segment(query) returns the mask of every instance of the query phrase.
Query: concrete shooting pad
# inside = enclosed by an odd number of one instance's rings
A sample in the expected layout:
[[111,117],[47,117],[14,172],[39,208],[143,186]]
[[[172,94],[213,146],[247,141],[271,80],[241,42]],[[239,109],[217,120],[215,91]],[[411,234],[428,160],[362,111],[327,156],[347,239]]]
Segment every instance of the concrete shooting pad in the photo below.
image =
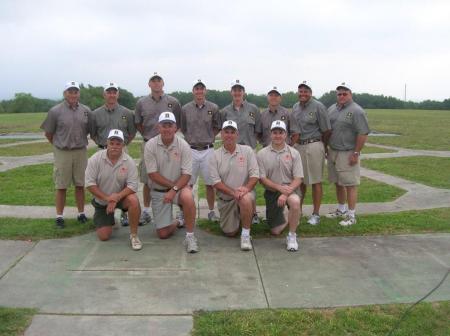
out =
[[20,260],[30,249],[32,249],[35,243],[34,242],[20,241],[6,240],[0,241],[0,277],[5,274],[6,274],[9,269],[14,266],[14,264]]

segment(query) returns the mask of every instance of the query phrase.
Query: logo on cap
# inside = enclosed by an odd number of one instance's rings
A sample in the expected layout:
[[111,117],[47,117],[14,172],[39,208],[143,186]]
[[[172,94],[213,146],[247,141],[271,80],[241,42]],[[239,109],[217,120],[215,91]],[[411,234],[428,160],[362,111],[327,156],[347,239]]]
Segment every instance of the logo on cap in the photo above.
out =
[[75,85],[77,84],[73,81],[72,80],[71,85]]
[[165,118],[170,118],[170,117],[169,113],[166,113],[165,116]]

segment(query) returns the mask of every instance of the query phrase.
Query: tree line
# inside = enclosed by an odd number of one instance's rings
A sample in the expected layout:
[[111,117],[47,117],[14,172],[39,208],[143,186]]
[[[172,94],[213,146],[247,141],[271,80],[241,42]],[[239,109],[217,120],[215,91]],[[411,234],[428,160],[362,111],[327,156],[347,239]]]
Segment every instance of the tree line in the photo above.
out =
[[[374,95],[367,93],[353,93],[353,99],[364,108],[371,109],[415,109],[438,110],[450,110],[450,98],[442,101],[426,100],[421,102],[403,101],[395,97],[380,95]],[[16,93],[13,99],[0,101],[0,113],[42,112],[48,111],[53,106],[62,100],[43,99],[34,97],[29,93]],[[103,86],[80,85],[80,102],[88,106],[93,109],[100,107],[103,103]],[[207,99],[215,103],[221,108],[229,104],[231,100],[230,91],[207,90]],[[120,92],[119,103],[124,106],[130,109],[134,109],[137,101],[140,97],[136,97],[130,92],[124,88],[120,88]],[[258,95],[250,93],[247,96],[247,100],[261,108],[267,106],[267,98],[265,94]],[[298,101],[297,92],[287,92],[282,95],[282,106],[291,107]],[[175,97],[180,101],[182,106],[193,99],[191,92],[176,91],[169,94]],[[328,107],[336,102],[335,91],[329,91],[317,99]]]

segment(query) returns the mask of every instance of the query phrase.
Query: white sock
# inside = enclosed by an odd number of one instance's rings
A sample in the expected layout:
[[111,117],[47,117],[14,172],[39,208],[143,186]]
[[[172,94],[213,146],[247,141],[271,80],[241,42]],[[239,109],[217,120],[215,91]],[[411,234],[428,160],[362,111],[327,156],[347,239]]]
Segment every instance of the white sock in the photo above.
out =
[[355,217],[355,209],[348,209],[348,210],[347,214],[352,217]]
[[148,214],[150,210],[150,207],[144,207],[143,209],[143,213],[144,212]]
[[78,216],[82,215],[86,215],[85,214],[84,212],[80,212],[79,211]]
[[347,211],[347,207],[346,204],[338,204],[338,209],[339,211],[344,213],[345,212]]
[[246,237],[250,236],[250,229],[248,229],[242,228],[241,235],[242,236]]
[[296,232],[293,232],[289,231],[288,235],[291,237],[296,237]]
[[194,236],[194,232],[186,232],[186,237],[193,237]]
[[56,215],[56,218],[63,218],[63,215]]

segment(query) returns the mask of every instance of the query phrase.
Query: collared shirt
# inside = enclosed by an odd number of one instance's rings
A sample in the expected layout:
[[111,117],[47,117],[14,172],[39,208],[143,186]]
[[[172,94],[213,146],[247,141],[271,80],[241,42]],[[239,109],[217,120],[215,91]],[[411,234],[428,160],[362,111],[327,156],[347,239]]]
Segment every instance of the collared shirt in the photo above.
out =
[[181,112],[181,131],[184,135],[186,140],[190,145],[197,146],[205,146],[214,143],[215,138],[214,129],[221,129],[219,111],[217,105],[206,100],[203,105],[199,106],[193,101],[183,106]]
[[[138,192],[138,173],[135,162],[129,155],[124,152],[114,165],[107,156],[107,149],[96,152],[91,158],[89,158],[85,174],[85,186],[87,187],[96,185],[102,192],[108,195],[115,193],[119,193],[127,187],[135,192]],[[95,202],[104,205],[108,202],[95,198]]]
[[244,101],[240,108],[237,111],[232,103],[221,110],[221,126],[224,121],[231,120],[235,121],[237,123],[239,135],[238,140],[239,144],[247,145],[253,148],[256,148],[257,134],[262,133],[261,120],[261,115],[259,109],[256,105]]
[[329,146],[333,149],[343,151],[353,150],[356,145],[356,139],[358,135],[366,135],[370,133],[366,112],[356,103],[351,101],[343,106],[339,106],[336,104],[332,105],[328,110],[330,120],[332,129],[332,133],[329,142]]
[[45,120],[41,125],[41,127],[44,131],[53,135],[53,145],[59,149],[65,150],[85,148],[88,144],[87,134],[89,134],[91,119],[91,110],[87,106],[80,104],[73,108],[70,107],[66,100],[50,109]]
[[[272,122],[276,120],[280,120],[284,121],[287,127],[288,135],[296,133],[300,133],[296,123],[292,121],[292,115],[289,110],[284,107],[280,105],[275,111],[271,111],[270,108],[266,108],[261,114],[262,136],[262,144],[264,147],[269,145],[271,142],[271,128]],[[289,143],[289,137],[285,140]]]
[[[259,169],[260,178],[267,178],[277,184],[288,185],[292,182],[294,178],[303,178],[304,176],[302,163],[300,155],[298,151],[292,147],[285,145],[284,149],[278,150],[274,149],[271,144],[270,145],[260,150],[257,154],[257,158]],[[264,187],[270,190],[270,188]]]
[[312,98],[303,106],[299,101],[293,106],[292,113],[295,120],[300,131],[300,140],[304,140],[320,138],[324,132],[331,129],[331,127],[326,107],[320,102]]
[[[157,172],[167,179],[174,182],[178,180],[182,174],[192,175],[192,155],[190,147],[185,140],[175,135],[172,143],[168,146],[164,145],[161,138],[161,134],[149,140],[145,145],[144,154],[144,158],[147,171],[148,174]],[[157,189],[166,189],[167,187],[153,183],[153,187]]]
[[134,121],[134,113],[122,105],[116,104],[114,108],[108,109],[105,104],[92,112],[91,137],[95,140],[98,145],[106,146],[108,134],[111,129],[118,129],[122,131],[125,139],[125,144],[129,144],[129,139],[134,137],[136,133],[136,129]]
[[164,93],[157,101],[152,95],[145,96],[139,99],[136,105],[135,112],[135,124],[143,124],[143,135],[144,139],[150,139],[159,134],[158,125],[158,120],[161,113],[167,111],[174,112],[178,128],[180,124],[181,107],[177,99]]
[[[211,155],[209,162],[209,168],[211,180],[213,185],[222,182],[227,186],[233,189],[235,189],[246,184],[251,177],[259,178],[259,171],[255,153],[251,147],[237,144],[234,152],[232,153],[228,152],[223,146],[214,151],[214,155]],[[219,197],[224,200],[229,200],[233,198],[229,195],[225,194],[220,191],[216,191]]]

